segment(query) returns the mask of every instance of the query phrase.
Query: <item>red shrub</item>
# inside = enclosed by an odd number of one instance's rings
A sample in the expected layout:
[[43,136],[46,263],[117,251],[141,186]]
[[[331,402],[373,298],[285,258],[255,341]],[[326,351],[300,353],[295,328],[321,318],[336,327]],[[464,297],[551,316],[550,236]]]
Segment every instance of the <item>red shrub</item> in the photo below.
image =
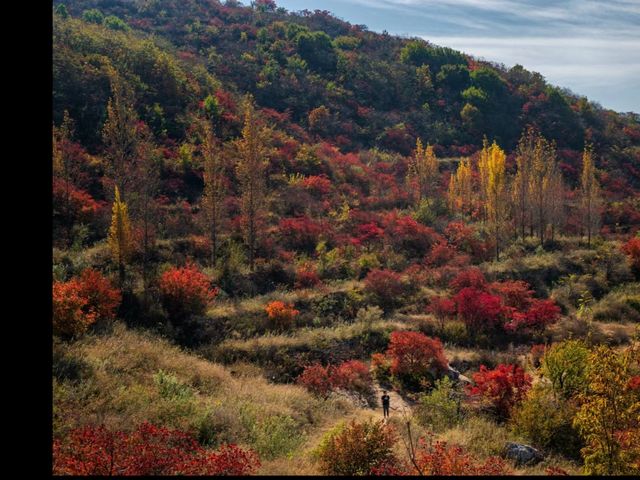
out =
[[167,311],[172,321],[180,321],[191,315],[203,314],[209,304],[217,294],[217,289],[212,289],[208,277],[204,274],[192,263],[188,263],[184,268],[173,267],[162,274],[159,281],[159,286],[162,304]]
[[409,256],[415,258],[422,258],[426,253],[436,242],[442,238],[433,229],[418,222],[411,216],[401,216],[394,212],[384,216],[384,225],[385,234],[389,243],[397,250],[403,251]]
[[459,273],[454,280],[449,283],[449,288],[450,288],[457,292],[468,287],[480,290],[484,290],[487,286],[487,282],[483,273],[477,267],[473,267]]
[[363,244],[375,241],[383,237],[385,231],[374,222],[370,222],[368,223],[358,225],[357,230],[357,234],[356,239],[359,244]]
[[144,422],[134,431],[130,433],[108,431],[104,426],[95,427],[91,426],[73,429],[66,438],[53,440],[53,475],[60,475],[220,475],[248,475],[255,472],[260,465],[258,458],[252,451],[244,450],[234,445],[222,445],[218,451],[207,451],[200,446],[197,441],[184,432],[157,427]]
[[311,176],[307,177],[303,179],[302,184],[303,188],[308,190],[319,195],[324,195],[330,192],[331,186],[331,180],[324,175],[318,176]]
[[399,274],[390,270],[378,269],[372,269],[367,275],[364,281],[365,285],[365,290],[376,297],[383,306],[391,306],[396,304],[406,288]]
[[88,310],[88,299],[80,295],[78,281],[75,279],[68,282],[53,282],[52,302],[53,310],[53,334],[70,337],[80,335],[86,331],[90,325],[96,321],[96,313]]
[[408,331],[396,331],[391,333],[389,346],[386,355],[392,359],[391,372],[395,375],[413,375],[436,374],[441,372],[447,369],[448,362],[444,354],[443,346],[439,339],[427,337],[423,333]]
[[640,236],[636,236],[628,240],[628,242],[624,244],[622,248],[623,252],[627,254],[630,258],[633,268],[639,272],[640,272]]
[[433,247],[425,259],[426,264],[430,266],[434,266],[438,267],[444,265],[454,258],[456,253],[454,249],[449,246],[446,242],[440,242],[433,246]]
[[452,316],[456,313],[456,305],[454,301],[445,297],[439,296],[435,296],[430,299],[430,303],[427,308],[427,312],[432,314],[439,320],[441,328],[444,328],[444,320]]
[[285,218],[280,219],[278,227],[280,236],[282,240],[283,245],[287,248],[304,250],[308,251],[312,251],[315,247],[321,234],[327,232],[327,226],[313,220],[305,216],[299,216],[301,217]]
[[295,281],[294,288],[309,288],[314,286],[320,283],[320,279],[315,269],[311,266],[307,265],[304,265],[299,267],[296,271]]
[[501,324],[502,316],[505,311],[500,297],[487,293],[472,287],[465,287],[457,293],[454,299],[457,309],[457,313],[471,331],[484,331],[494,329]]
[[531,377],[520,367],[516,365],[509,365],[499,364],[496,369],[492,370],[487,369],[484,365],[480,365],[480,370],[472,375],[475,385],[466,387],[468,392],[471,396],[478,396],[485,400],[489,401],[496,412],[501,418],[506,418],[510,415],[512,408],[524,398],[531,385]]
[[556,305],[554,301],[550,299],[541,300],[535,298],[528,310],[524,312],[514,312],[510,321],[504,325],[505,330],[510,332],[529,329],[531,330],[542,331],[548,325],[557,321],[561,311],[560,307]]
[[545,474],[548,476],[566,476],[570,475],[567,471],[559,467],[551,466],[552,467],[547,467],[545,470]]
[[532,296],[534,292],[530,287],[528,283],[523,281],[505,281],[503,282],[494,282],[489,285],[489,288],[491,292],[501,297],[505,306],[512,307],[518,310],[525,310],[530,306],[533,300]]
[[281,301],[271,301],[265,308],[271,326],[277,329],[286,329],[293,326],[295,319],[300,312],[294,308],[292,304],[286,304]]
[[457,445],[450,445],[445,441],[428,442],[421,438],[416,453],[416,463],[420,469],[421,475],[432,476],[475,475],[508,475],[511,473],[504,460],[498,457],[493,456],[488,458],[482,462],[474,458],[461,447]]
[[331,382],[334,387],[357,393],[364,396],[369,395],[372,391],[372,381],[369,369],[364,363],[356,360],[350,360],[341,364],[333,370],[331,377]]
[[89,308],[96,313],[97,318],[102,319],[110,319],[115,317],[115,312],[120,303],[122,298],[120,290],[113,287],[110,281],[99,272],[93,269],[86,269],[81,274],[79,280],[79,293],[87,299]]
[[115,316],[115,312],[121,301],[121,293],[98,271],[91,269],[86,269],[77,277],[67,282],[53,282],[53,328],[55,334],[71,337],[82,334],[98,319],[110,319]]
[[102,204],[98,202],[88,193],[61,179],[54,177],[53,182],[52,200],[54,212],[64,217],[66,221],[76,223],[85,222],[90,222],[95,219],[96,215],[101,208]]
[[307,366],[302,373],[297,379],[297,382],[303,386],[313,394],[322,398],[327,398],[333,389],[329,367],[325,367],[318,363]]

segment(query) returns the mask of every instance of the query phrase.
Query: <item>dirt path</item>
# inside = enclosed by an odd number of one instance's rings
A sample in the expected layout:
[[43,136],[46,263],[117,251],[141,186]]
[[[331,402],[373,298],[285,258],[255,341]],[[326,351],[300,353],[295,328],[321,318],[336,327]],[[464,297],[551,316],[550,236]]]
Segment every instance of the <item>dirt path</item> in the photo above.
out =
[[[406,414],[410,414],[412,410],[412,406],[394,390],[386,390],[390,398],[390,416]],[[382,418],[382,410],[381,399],[384,389],[376,381],[374,384],[375,395],[377,399],[377,403],[376,410]]]

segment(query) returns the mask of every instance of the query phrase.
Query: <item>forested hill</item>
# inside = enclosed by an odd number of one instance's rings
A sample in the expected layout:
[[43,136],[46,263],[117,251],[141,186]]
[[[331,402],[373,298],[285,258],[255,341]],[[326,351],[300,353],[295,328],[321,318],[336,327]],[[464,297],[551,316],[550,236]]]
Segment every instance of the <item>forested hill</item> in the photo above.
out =
[[[351,25],[324,11],[287,12],[269,0],[257,0],[251,8],[234,1],[196,0],[69,0],[54,3],[53,26],[53,119],[60,126],[66,109],[75,125],[74,140],[91,154],[99,155],[103,152],[102,132],[111,91],[110,74],[115,70],[133,92],[138,116],[151,130],[156,144],[163,147],[166,159],[178,156],[180,147],[190,140],[195,119],[204,113],[215,116],[217,136],[224,141],[238,137],[241,128],[240,97],[248,91],[253,95],[261,115],[274,129],[273,143],[277,150],[278,161],[287,173],[311,173],[293,159],[300,156],[300,145],[331,144],[343,154],[374,148],[403,156],[411,154],[418,138],[432,145],[438,157],[468,156],[480,149],[484,135],[512,153],[525,126],[534,125],[546,139],[556,141],[560,169],[570,187],[578,185],[582,150],[586,141],[594,146],[596,166],[602,170],[600,181],[609,200],[616,202],[616,211],[605,213],[605,223],[617,224],[638,209],[629,203],[640,185],[640,120],[637,114],[614,112],[546,82],[543,77],[520,66],[507,69],[425,41],[370,32],[364,25]],[[199,194],[198,182],[187,171],[181,180],[184,185],[177,195],[193,201]],[[96,184],[85,186],[92,195],[103,198]],[[405,168],[392,159],[397,175]],[[513,168],[512,154],[507,163]]]

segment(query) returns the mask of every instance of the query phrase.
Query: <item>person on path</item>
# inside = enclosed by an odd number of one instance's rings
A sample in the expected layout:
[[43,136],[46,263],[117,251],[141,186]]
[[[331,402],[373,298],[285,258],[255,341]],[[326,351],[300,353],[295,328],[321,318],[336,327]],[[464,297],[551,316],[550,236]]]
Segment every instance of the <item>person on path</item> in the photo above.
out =
[[390,399],[389,395],[388,395],[386,390],[384,390],[381,398],[382,400],[383,412],[383,416],[386,417],[384,418],[389,417]]

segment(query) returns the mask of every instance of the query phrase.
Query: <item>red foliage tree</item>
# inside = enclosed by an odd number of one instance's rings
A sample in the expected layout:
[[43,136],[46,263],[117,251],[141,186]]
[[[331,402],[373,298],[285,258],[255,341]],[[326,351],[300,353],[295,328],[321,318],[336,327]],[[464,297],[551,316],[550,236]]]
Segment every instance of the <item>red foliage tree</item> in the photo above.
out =
[[456,294],[454,298],[458,315],[468,327],[469,331],[483,331],[492,330],[501,325],[502,319],[505,310],[501,298],[473,287],[465,287]]
[[439,339],[428,337],[422,333],[409,331],[396,331],[391,333],[389,345],[386,354],[392,360],[391,367],[391,373],[395,375],[417,377],[428,375],[436,376],[447,369],[448,365],[448,361],[445,356],[442,344]]
[[364,282],[366,291],[374,296],[382,306],[392,306],[396,304],[403,293],[405,289],[404,282],[399,274],[390,270],[380,269],[373,269],[366,276]]
[[520,402],[525,396],[531,385],[531,377],[520,367],[516,365],[511,365],[499,364],[496,369],[490,370],[483,365],[480,366],[480,370],[472,375],[475,385],[467,387],[467,393],[473,397],[479,397],[489,402],[499,417],[504,418],[508,418],[514,406]]
[[217,289],[211,287],[208,277],[202,273],[193,263],[189,263],[181,268],[173,267],[163,273],[159,280],[159,286],[162,304],[167,311],[172,321],[179,322],[191,315],[198,315],[204,313],[208,305],[218,293]]
[[90,426],[73,429],[65,439],[55,439],[53,445],[53,475],[220,475],[248,475],[254,473],[260,465],[257,455],[249,450],[244,450],[234,445],[222,445],[218,451],[209,451],[202,448],[197,441],[184,432],[158,427],[144,422],[131,433],[109,431],[103,426]]
[[331,188],[331,183],[330,179],[325,176],[327,175],[315,176],[317,175],[312,175],[307,177],[302,180],[302,186],[313,193],[319,195],[325,195],[329,193]]

